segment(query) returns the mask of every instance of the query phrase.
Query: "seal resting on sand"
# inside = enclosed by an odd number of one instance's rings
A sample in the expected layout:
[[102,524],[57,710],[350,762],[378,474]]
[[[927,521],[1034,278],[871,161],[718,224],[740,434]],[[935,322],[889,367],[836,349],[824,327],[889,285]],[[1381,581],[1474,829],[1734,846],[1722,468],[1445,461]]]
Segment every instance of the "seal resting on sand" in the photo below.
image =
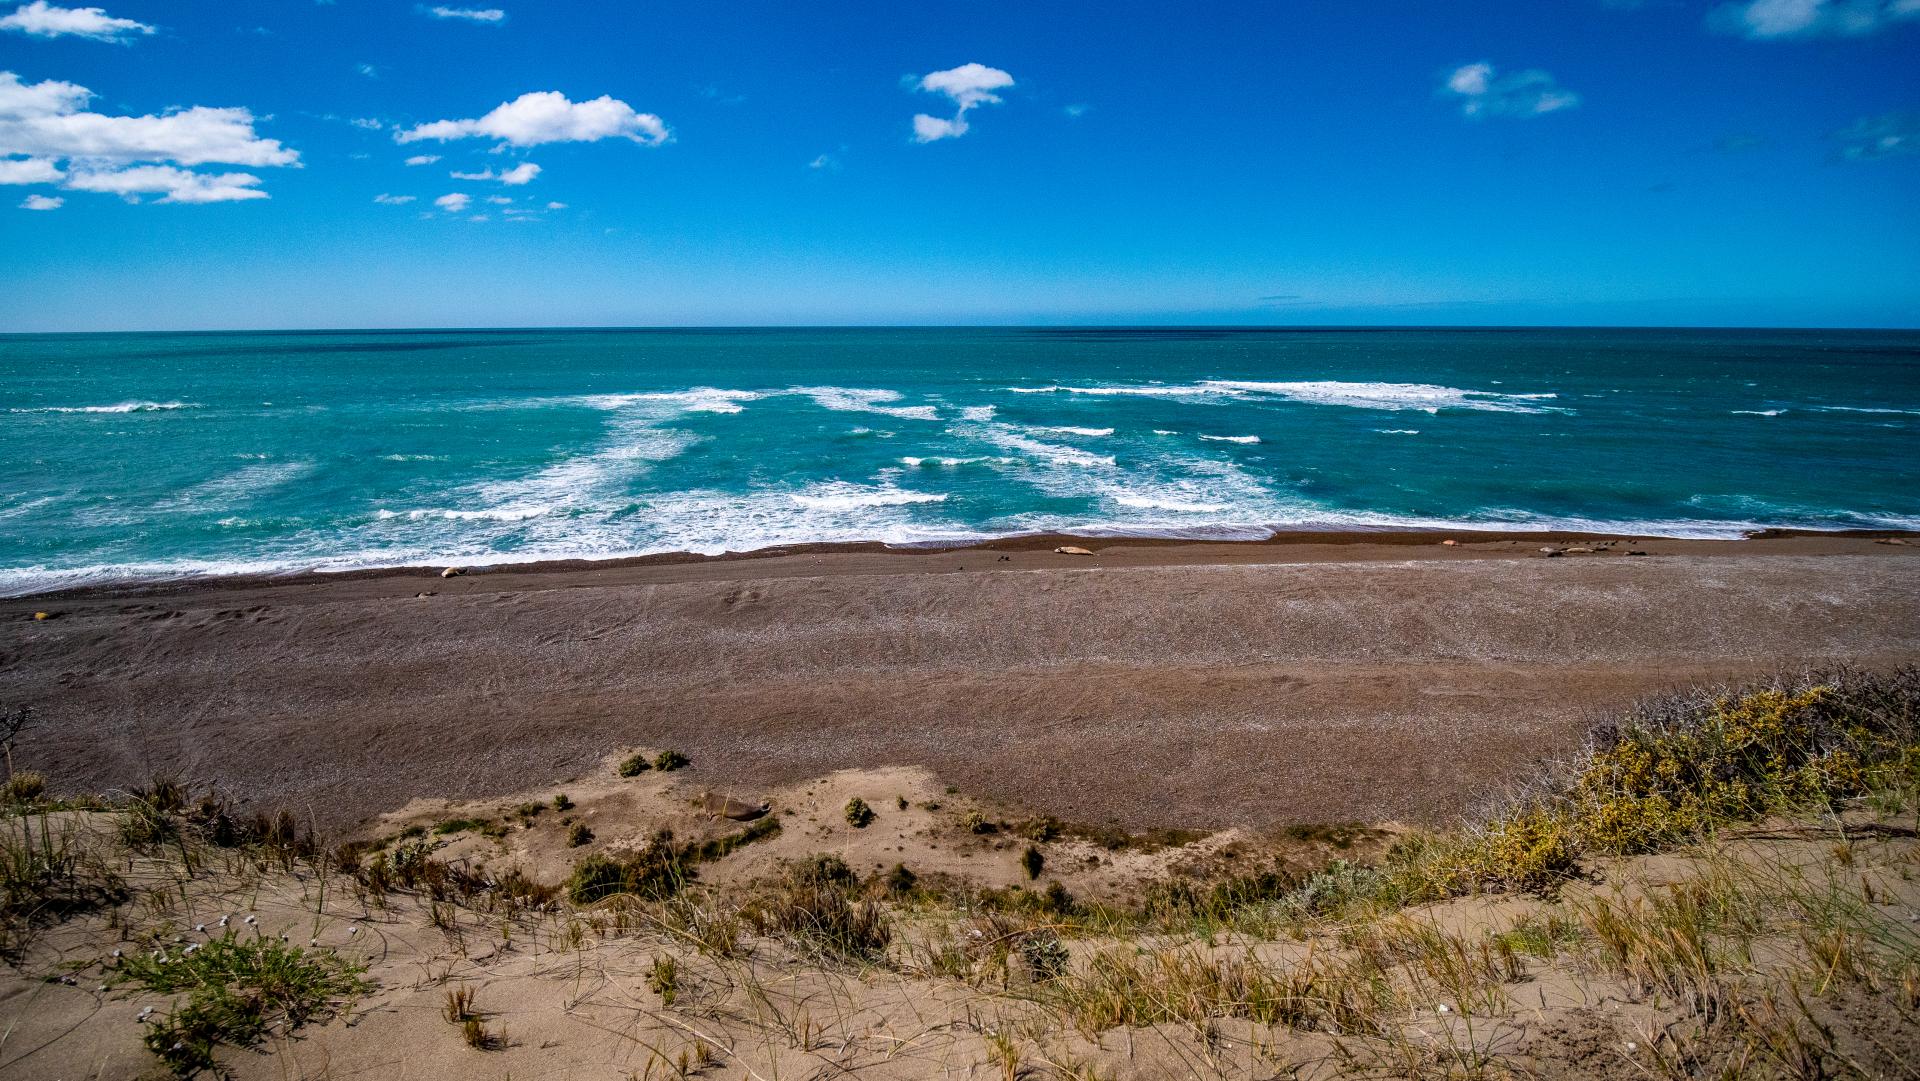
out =
[[1057,554],[1082,555],[1092,556],[1093,552],[1085,548],[1076,546],[1060,546],[1052,550]]
[[448,567],[441,572],[440,576],[443,578],[450,578],[463,575],[467,572],[464,569],[456,567]]
[[709,791],[703,793],[695,802],[707,813],[737,821],[752,821],[770,812],[771,805],[769,801],[754,803]]

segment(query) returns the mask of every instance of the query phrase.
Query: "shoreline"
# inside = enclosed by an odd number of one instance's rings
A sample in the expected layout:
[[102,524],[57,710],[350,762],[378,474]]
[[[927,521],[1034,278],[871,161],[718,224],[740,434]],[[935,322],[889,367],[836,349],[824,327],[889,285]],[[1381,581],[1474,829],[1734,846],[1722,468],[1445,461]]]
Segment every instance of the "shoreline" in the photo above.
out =
[[[1345,548],[1354,559],[1384,558],[1368,548],[1402,549],[1440,546],[1449,539],[1460,545],[1575,546],[1599,543],[1657,545],[1690,553],[1733,552],[1732,546],[1790,540],[1840,542],[1920,539],[1920,530],[1761,527],[1737,537],[1681,537],[1628,531],[1514,530],[1471,528],[1382,527],[1378,528],[1281,529],[1261,538],[1164,537],[1060,532],[1040,532],[955,541],[900,544],[878,541],[824,542],[794,544],[712,554],[682,551],[627,556],[541,559],[495,563],[465,562],[412,563],[325,570],[191,574],[121,578],[0,595],[0,613],[16,602],[164,596],[245,589],[418,578],[454,566],[465,576],[531,576],[608,573],[656,568],[719,567],[798,558],[964,556],[969,553],[1049,552],[1061,546],[1160,553],[1154,565],[1188,561],[1167,553],[1187,553],[1194,562],[1252,562],[1229,553],[1274,549]],[[1314,552],[1309,561],[1323,561],[1326,553]]]

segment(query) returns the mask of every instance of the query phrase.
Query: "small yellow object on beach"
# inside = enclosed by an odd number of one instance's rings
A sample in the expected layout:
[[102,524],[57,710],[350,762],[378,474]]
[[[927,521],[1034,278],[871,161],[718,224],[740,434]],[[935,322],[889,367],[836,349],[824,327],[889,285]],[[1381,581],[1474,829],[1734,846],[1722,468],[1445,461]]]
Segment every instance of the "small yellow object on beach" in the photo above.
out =
[[35,611],[33,618],[37,621],[45,621],[52,618],[52,613],[45,611]]

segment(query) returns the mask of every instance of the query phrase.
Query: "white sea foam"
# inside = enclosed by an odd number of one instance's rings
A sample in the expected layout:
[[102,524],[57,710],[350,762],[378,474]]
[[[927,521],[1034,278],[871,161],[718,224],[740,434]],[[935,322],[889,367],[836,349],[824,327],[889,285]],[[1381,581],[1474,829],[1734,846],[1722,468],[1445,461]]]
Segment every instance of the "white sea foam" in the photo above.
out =
[[382,456],[384,460],[398,462],[425,461],[435,461],[446,460],[447,456],[426,454],[407,454],[395,453]]
[[1415,435],[1419,434],[1419,430],[1415,429],[1373,429],[1376,433],[1383,434],[1402,434]]
[[812,486],[804,492],[790,493],[789,497],[794,503],[812,510],[841,511],[873,507],[884,507],[943,502],[949,497],[945,494],[909,491],[887,486],[871,486],[842,482],[830,482]]
[[937,420],[937,408],[931,405],[899,406],[890,404],[902,398],[898,391],[884,389],[825,386],[821,387],[793,387],[782,393],[802,395],[810,398],[822,408],[837,411],[863,412],[886,415],[904,419]]
[[1748,415],[1772,417],[1781,415],[1788,411],[1784,409],[1770,409],[1768,410],[1731,410],[1730,412],[1735,415]]
[[1055,433],[1087,437],[1101,437],[1110,436],[1116,431],[1113,427],[1097,428],[1061,425],[1063,426],[1033,426],[1029,430],[1037,432]]
[[1254,435],[1229,436],[1223,435],[1211,435],[1201,434],[1199,438],[1206,441],[1227,442],[1238,444],[1257,444],[1261,442],[1260,436]]
[[992,420],[996,412],[996,406],[990,404],[986,405],[964,407],[961,411],[961,418],[966,421],[977,422],[983,422]]
[[1182,513],[1211,513],[1227,510],[1230,504],[1197,502],[1138,495],[1120,495],[1113,497],[1115,503],[1130,508],[1164,510]]
[[1114,456],[1097,454],[1075,447],[1041,441],[1026,436],[1006,425],[991,424],[969,433],[993,445],[1029,457],[1057,464],[1083,468],[1111,467],[1117,462]]
[[155,509],[165,511],[188,511],[224,507],[257,497],[302,477],[314,468],[314,463],[306,461],[288,462],[245,466],[231,473],[212,478],[189,487],[155,504]]
[[746,390],[699,387],[684,390],[583,396],[567,400],[594,408],[620,410],[640,406],[658,405],[687,412],[704,412],[735,414],[744,411],[740,403],[755,401],[765,396],[762,392]]
[[1193,399],[1220,397],[1247,400],[1274,398],[1309,404],[1333,405],[1394,411],[1415,410],[1436,413],[1442,409],[1463,409],[1498,412],[1531,413],[1554,411],[1554,407],[1538,404],[1556,398],[1554,393],[1518,394],[1457,388],[1442,385],[1382,382],[1205,380],[1197,383],[1177,385],[1145,384],[1079,386],[1009,387],[1013,393],[1065,393],[1102,396],[1141,396]]
[[115,414],[200,408],[198,403],[176,401],[158,402],[140,400],[107,405],[79,406],[51,406],[8,409],[10,413],[103,414]]
[[1814,409],[1824,412],[1841,412],[1892,415],[1920,415],[1920,409],[1906,409],[1882,407],[1824,406],[1818,406]]

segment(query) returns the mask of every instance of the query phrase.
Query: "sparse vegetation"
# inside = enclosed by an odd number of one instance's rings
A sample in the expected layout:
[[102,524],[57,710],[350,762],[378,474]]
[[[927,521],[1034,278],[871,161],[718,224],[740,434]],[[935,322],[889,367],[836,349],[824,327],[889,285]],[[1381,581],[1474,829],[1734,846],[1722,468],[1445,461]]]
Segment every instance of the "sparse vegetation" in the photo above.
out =
[[221,1046],[244,1048],[261,1041],[271,1027],[284,1025],[288,1032],[330,1015],[346,999],[367,989],[359,977],[362,968],[330,953],[303,950],[264,936],[244,937],[232,930],[221,936],[188,945],[157,944],[151,952],[128,952],[108,974],[111,985],[132,985],[148,992],[186,996],[174,1009],[147,1019],[146,1046],[173,1072],[182,1077],[217,1068],[213,1052]]
[[651,765],[644,755],[636,753],[625,758],[618,764],[617,771],[619,776],[625,778],[635,777],[651,769]]
[[674,750],[664,750],[657,755],[653,761],[653,768],[662,772],[671,772],[688,766],[692,763],[686,755]]
[[553,808],[557,811],[564,812],[572,809],[574,805],[569,796],[565,793],[561,793],[554,796],[552,803]]
[[863,829],[872,823],[876,818],[876,814],[872,809],[862,798],[855,796],[848,801],[844,808],[843,814],[847,823],[855,829]]
[[[493,957],[486,968],[436,972],[409,994],[477,1050],[506,1048],[506,1032],[477,1007],[469,979],[505,979],[503,957],[595,967],[659,996],[646,1037],[667,1077],[724,1062],[728,1073],[760,1074],[760,1042],[813,1055],[875,1037],[872,996],[900,987],[928,1017],[915,1038],[968,1048],[950,1060],[1026,1076],[1099,1077],[1116,1067],[1154,1076],[1574,1077],[1603,1061],[1621,1078],[1908,1077],[1920,1047],[1920,934],[1911,920],[1920,855],[1912,814],[1920,798],[1920,674],[1875,675],[1849,674],[1655,703],[1596,736],[1588,752],[1467,827],[1386,837],[1364,826],[1302,827],[1164,856],[1162,878],[1118,901],[1097,876],[1081,901],[1063,885],[1111,839],[1137,854],[1165,838],[1021,818],[963,846],[1004,876],[1013,860],[1035,884],[988,889],[899,865],[864,876],[832,854],[785,864],[776,877],[721,887],[698,880],[698,866],[782,831],[777,815],[687,844],[661,831],[636,854],[585,854],[561,885],[459,859],[445,838],[507,817],[454,819],[377,842],[324,850],[288,816],[245,815],[221,801],[157,780],[99,819],[15,802],[0,817],[0,890],[9,959],[53,955],[31,932],[87,906],[105,906],[103,942],[138,943],[115,961],[97,954],[106,984],[174,999],[140,1018],[154,1054],[181,1075],[219,1067],[222,1053],[325,1018],[367,987],[356,958],[383,956],[337,923],[341,909],[378,909],[381,940],[410,919],[451,957]],[[335,945],[302,950],[233,911],[272,882],[294,883],[295,936]],[[85,964],[67,938],[47,979],[70,980]],[[215,926],[195,879],[219,881]],[[136,869],[147,879],[130,892],[113,877]],[[529,822],[562,800],[512,812]],[[1151,1042],[1174,1058],[1133,1057]],[[319,1040],[352,1039],[354,1030],[332,1027]]]
[[594,833],[585,823],[575,822],[568,829],[567,842],[569,847],[581,847],[590,843],[594,838]]

